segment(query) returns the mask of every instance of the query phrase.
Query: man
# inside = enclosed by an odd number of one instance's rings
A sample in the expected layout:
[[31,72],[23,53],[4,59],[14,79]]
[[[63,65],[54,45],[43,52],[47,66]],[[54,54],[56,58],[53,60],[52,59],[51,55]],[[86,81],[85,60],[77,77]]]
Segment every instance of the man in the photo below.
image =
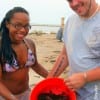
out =
[[57,59],[52,70],[49,74],[48,77],[58,77],[64,70],[68,64],[70,67],[68,77],[65,81],[68,87],[73,90],[76,91],[77,99],[78,100],[99,100],[100,96],[100,7],[96,2],[96,0],[67,0],[71,9],[76,13],[70,17],[67,22],[65,26],[64,33],[64,45],[63,49]]

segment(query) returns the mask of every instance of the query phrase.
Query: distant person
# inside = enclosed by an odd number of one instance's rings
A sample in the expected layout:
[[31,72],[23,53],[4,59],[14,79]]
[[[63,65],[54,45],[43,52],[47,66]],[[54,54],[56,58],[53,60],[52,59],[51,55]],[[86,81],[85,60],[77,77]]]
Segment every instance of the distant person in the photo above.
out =
[[24,8],[20,7],[14,7],[14,8],[8,11],[3,20],[1,24],[0,31],[1,36],[0,45],[0,100],[28,100],[30,92],[29,83],[29,68],[31,68],[40,75],[44,77],[48,76],[48,72],[38,63],[36,53],[36,48],[34,42],[31,40],[26,38],[26,37],[28,34],[29,30],[31,27],[29,21],[29,14]]
[[61,41],[62,41],[63,33],[63,27],[62,29],[61,26],[56,34],[56,39],[57,39]]
[[64,29],[64,46],[61,52],[56,61],[52,70],[48,76],[49,77],[58,77],[64,70],[67,66],[71,67],[69,69],[68,77],[65,81],[69,88],[76,92],[77,98],[77,100],[100,100],[100,5],[96,3],[96,0],[67,0],[71,9],[75,12],[73,15],[69,17]]

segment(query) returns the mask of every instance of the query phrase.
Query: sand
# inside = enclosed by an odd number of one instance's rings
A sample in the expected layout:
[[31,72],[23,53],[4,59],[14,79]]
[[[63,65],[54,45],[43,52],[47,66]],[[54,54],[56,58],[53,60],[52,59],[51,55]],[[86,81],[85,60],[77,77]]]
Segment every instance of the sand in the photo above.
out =
[[[55,62],[56,58],[60,52],[63,46],[63,42],[60,42],[60,41],[56,39],[56,34],[31,34],[27,36],[29,37],[28,38],[32,39],[34,41],[36,45],[37,56],[38,62],[42,64],[49,72],[53,66],[54,62]],[[43,78],[34,72],[35,71],[30,70],[29,76],[30,74],[30,78],[29,83],[31,88],[32,87],[37,84],[37,83],[43,79],[45,78]],[[66,71],[67,71],[69,70],[65,70],[60,77],[64,77],[62,78],[66,77]]]

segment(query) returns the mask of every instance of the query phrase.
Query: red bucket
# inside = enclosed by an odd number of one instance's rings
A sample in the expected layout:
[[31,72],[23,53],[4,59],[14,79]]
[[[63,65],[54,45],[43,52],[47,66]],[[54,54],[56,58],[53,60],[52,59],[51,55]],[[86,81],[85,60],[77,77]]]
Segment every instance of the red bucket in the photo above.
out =
[[44,80],[43,80],[36,85],[32,91],[30,95],[30,100],[38,100],[38,96],[42,93],[52,93],[56,95],[57,95],[61,94],[62,96],[62,93],[70,99],[66,99],[69,100],[76,100],[76,97],[75,92],[69,89],[64,82],[65,81],[61,78],[49,78]]

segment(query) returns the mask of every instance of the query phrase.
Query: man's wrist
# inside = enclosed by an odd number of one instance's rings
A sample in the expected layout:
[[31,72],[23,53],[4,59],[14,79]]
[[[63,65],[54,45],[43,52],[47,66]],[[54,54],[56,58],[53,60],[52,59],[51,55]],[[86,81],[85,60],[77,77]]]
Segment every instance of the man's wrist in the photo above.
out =
[[83,75],[86,83],[87,81],[88,83],[87,73],[88,72],[84,72]]

